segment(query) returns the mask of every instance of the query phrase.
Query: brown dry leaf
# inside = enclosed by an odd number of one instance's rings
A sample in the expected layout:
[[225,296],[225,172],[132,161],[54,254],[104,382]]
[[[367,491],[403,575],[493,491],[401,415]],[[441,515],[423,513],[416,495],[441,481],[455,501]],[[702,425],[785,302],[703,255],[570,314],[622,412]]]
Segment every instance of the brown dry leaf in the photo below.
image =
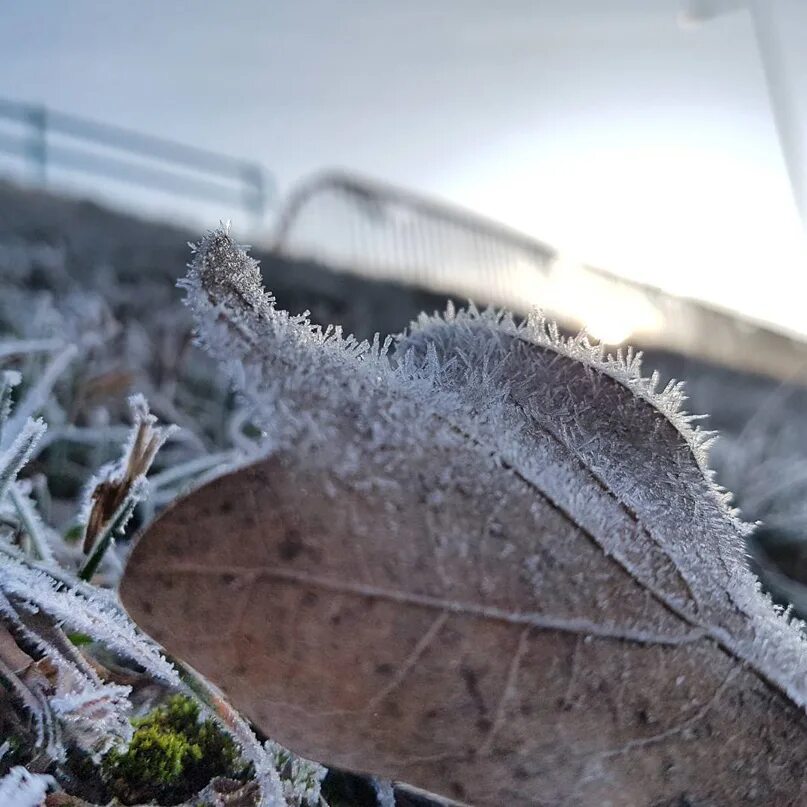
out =
[[91,506],[88,514],[82,546],[83,554],[89,554],[95,548],[98,537],[108,527],[132,493],[134,484],[146,475],[158,451],[172,430],[155,427],[156,419],[149,411],[145,400],[140,396],[134,396],[129,401],[135,424],[123,457],[118,466],[113,469],[106,478],[98,480],[90,496]]
[[476,805],[792,805],[805,803],[805,642],[760,593],[743,563],[741,526],[703,472],[701,442],[679,411],[678,387],[656,395],[631,361],[609,362],[583,340],[563,342],[541,322],[522,329],[499,317],[472,312],[424,322],[400,344],[398,365],[385,369],[381,356],[364,353],[350,365],[353,349],[299,333],[301,321],[282,317],[243,282],[233,298],[222,279],[204,276],[219,264],[250,274],[220,233],[202,252],[200,282],[222,328],[222,302],[241,308],[227,348],[244,368],[246,392],[258,401],[270,389],[278,449],[267,459],[204,486],[164,513],[135,547],[120,593],[133,618],[169,650],[207,675],[271,737],[307,758],[400,781]]
[[35,663],[33,658],[32,658],[20,648],[12,635],[4,625],[0,622],[0,664],[13,673],[18,674],[22,673]]

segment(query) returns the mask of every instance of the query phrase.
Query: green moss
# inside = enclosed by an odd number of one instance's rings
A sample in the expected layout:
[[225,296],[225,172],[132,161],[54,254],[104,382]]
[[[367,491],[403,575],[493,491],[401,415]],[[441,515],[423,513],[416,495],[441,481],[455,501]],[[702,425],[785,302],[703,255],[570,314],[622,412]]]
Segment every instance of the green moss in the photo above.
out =
[[129,747],[125,752],[109,752],[103,762],[103,774],[112,795],[125,804],[129,804],[154,800],[161,804],[173,804],[185,801],[207,785],[212,778],[219,776],[242,779],[249,774],[248,768],[241,759],[237,745],[211,720],[199,721],[199,706],[190,697],[176,696],[142,718],[134,720],[135,732]]

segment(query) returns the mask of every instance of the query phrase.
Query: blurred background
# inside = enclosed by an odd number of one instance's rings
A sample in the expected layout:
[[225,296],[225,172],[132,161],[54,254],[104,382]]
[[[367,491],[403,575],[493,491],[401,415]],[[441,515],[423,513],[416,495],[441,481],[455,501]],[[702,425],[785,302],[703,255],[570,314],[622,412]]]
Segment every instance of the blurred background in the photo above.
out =
[[128,387],[149,387],[153,404],[173,418],[200,396],[199,375],[183,367],[189,328],[172,284],[188,260],[185,242],[224,219],[260,254],[267,284],[284,304],[363,335],[400,330],[422,308],[442,308],[447,298],[507,306],[522,314],[539,305],[571,333],[583,327],[613,347],[630,343],[646,349],[645,369],[687,380],[692,411],[707,412],[722,436],[713,453],[719,481],[734,492],[746,518],[763,522],[749,550],[767,586],[807,614],[807,260],[807,53],[807,4],[799,0],[549,0],[435,2],[236,0],[232,2],[0,2],[0,327],[14,340],[54,339],[66,320],[86,314],[86,294],[117,323],[121,348],[97,361],[96,376]]

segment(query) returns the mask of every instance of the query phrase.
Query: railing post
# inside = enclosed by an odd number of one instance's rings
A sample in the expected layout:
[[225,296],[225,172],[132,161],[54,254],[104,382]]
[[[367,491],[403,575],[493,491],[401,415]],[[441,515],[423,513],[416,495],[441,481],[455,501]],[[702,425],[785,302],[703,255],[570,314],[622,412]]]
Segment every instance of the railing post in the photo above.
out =
[[261,167],[257,165],[246,165],[243,169],[242,174],[245,185],[244,194],[244,204],[246,208],[252,212],[255,217],[256,225],[260,225],[263,221],[266,209],[266,191],[264,174]]
[[47,181],[47,163],[48,159],[47,146],[47,110],[45,106],[33,106],[28,109],[27,117],[30,128],[30,137],[27,148],[32,178],[36,182],[45,185]]

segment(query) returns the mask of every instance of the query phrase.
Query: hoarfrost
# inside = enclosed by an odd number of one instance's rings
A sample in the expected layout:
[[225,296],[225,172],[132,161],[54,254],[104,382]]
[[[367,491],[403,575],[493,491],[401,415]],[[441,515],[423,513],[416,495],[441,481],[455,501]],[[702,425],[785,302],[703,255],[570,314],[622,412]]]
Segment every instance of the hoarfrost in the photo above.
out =
[[15,766],[7,775],[0,779],[0,803],[6,807],[41,807],[48,791],[55,783],[51,776],[31,773],[21,766]]

